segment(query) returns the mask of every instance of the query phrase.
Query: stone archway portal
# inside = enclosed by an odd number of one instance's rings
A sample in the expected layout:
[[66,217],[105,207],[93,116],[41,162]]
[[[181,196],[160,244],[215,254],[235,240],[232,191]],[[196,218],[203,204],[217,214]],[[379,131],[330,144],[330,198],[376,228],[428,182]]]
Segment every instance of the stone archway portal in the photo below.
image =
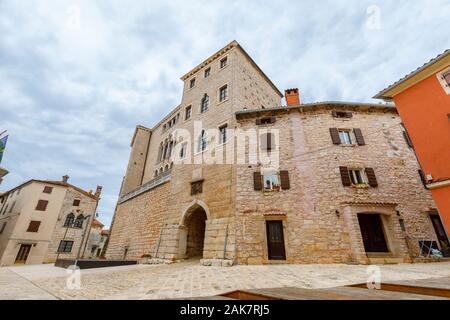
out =
[[189,209],[186,214],[180,236],[180,251],[182,258],[201,257],[203,256],[205,234],[207,215],[205,211],[200,205],[195,205]]

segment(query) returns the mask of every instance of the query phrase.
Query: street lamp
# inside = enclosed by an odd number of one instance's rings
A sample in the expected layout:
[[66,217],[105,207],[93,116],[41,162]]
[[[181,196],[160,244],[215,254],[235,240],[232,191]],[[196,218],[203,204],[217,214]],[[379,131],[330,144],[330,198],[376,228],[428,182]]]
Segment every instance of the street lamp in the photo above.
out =
[[[84,240],[86,235],[86,231],[84,227],[84,226],[82,227],[83,233],[82,240],[80,244],[79,250],[78,251],[75,263],[75,266],[77,266],[77,263],[80,256],[81,250],[81,249],[83,246]],[[89,219],[92,215],[86,215],[88,216],[83,216],[83,220],[85,220]]]

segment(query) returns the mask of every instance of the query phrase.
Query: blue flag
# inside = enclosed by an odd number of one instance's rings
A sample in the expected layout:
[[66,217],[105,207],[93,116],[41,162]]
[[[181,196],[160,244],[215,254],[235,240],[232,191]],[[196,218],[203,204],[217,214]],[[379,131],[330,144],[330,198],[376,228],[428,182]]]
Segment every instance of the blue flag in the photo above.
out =
[[4,136],[3,138],[0,138],[0,163],[1,163],[3,156],[6,145],[8,138],[8,136]]

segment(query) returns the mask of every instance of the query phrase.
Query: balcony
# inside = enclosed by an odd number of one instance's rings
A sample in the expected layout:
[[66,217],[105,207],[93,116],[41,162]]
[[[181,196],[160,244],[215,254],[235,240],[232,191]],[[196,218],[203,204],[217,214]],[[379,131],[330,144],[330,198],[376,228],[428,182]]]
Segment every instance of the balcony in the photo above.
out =
[[140,195],[141,194],[153,189],[165,183],[170,180],[171,176],[171,170],[168,170],[157,177],[140,186],[140,187],[126,194],[119,198],[118,204],[120,204]]

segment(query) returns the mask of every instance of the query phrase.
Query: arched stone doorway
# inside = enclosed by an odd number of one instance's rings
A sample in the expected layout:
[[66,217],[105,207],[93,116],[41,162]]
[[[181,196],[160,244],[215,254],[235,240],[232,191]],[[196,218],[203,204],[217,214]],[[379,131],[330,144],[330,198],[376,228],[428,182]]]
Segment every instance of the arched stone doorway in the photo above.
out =
[[195,257],[202,258],[203,254],[205,235],[206,225],[206,221],[208,217],[205,207],[197,203],[195,203],[187,210],[183,216],[181,229],[180,230],[180,241],[179,245],[180,253],[181,258],[191,258]]

